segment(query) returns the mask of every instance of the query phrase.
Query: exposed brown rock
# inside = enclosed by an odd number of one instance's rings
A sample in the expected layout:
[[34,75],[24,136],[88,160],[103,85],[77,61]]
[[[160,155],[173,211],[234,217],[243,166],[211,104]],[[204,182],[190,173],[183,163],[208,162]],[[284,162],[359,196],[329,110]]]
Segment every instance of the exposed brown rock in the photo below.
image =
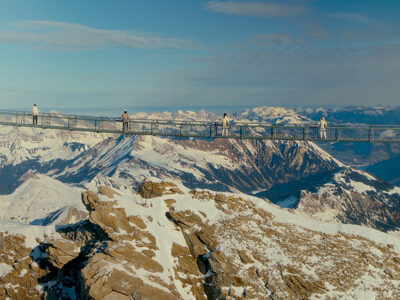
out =
[[174,203],[176,203],[176,200],[172,199],[167,199],[163,201],[167,204],[167,207],[171,210],[173,206]]
[[129,216],[128,218],[129,222],[133,223],[138,227],[141,229],[146,229],[147,227],[145,223],[144,222],[141,217],[137,216]]
[[120,195],[119,193],[108,187],[104,186],[100,186],[99,188],[98,186],[98,190],[99,194],[104,195],[111,199],[114,198],[114,195]]
[[67,211],[66,216],[60,221],[55,225],[63,225],[72,224],[77,222],[81,220],[87,219],[88,215],[89,214],[85,211],[78,210],[77,208],[70,206]]
[[238,250],[238,254],[240,258],[240,259],[243,263],[248,264],[254,263],[254,261],[247,255],[246,251],[242,250]]
[[85,205],[89,211],[89,221],[94,224],[98,225],[109,237],[110,239],[117,240],[120,238],[119,235],[121,233],[129,233],[133,230],[129,224],[129,221],[123,208],[114,207],[115,202],[105,201],[100,201],[98,195],[90,191],[82,193],[82,200]]
[[139,186],[138,192],[142,197],[147,199],[154,198],[164,195],[169,194],[183,194],[183,193],[175,184],[168,182],[161,182],[143,181]]
[[50,247],[47,248],[46,251],[49,254],[48,259],[53,266],[60,269],[66,264],[77,257],[79,254],[79,248],[75,244],[70,241],[64,239],[60,239],[53,242]]
[[138,252],[133,248],[131,244],[125,243],[109,243],[108,247],[105,252],[111,257],[117,261],[122,262],[128,262],[132,264],[137,268],[141,268],[151,272],[163,272],[163,267],[158,263],[147,256],[142,254],[143,253]]
[[0,232],[0,263],[9,265],[11,270],[0,278],[0,299],[41,299],[40,292],[35,288],[39,284],[38,279],[46,275],[48,271],[40,268],[32,259],[29,255],[31,253],[32,249],[25,247],[25,237],[18,235],[12,235]]
[[189,285],[193,294],[195,295],[196,299],[206,299],[202,285],[202,275],[199,270],[196,260],[192,256],[188,248],[175,243],[174,242],[171,251],[172,256],[178,259],[177,265],[175,271],[176,275],[182,283],[184,287]]
[[319,282],[312,282],[306,281],[298,275],[286,275],[282,277],[287,286],[289,287],[294,294],[294,296],[298,298],[299,299],[306,299],[315,293],[323,293],[326,291],[323,283]]

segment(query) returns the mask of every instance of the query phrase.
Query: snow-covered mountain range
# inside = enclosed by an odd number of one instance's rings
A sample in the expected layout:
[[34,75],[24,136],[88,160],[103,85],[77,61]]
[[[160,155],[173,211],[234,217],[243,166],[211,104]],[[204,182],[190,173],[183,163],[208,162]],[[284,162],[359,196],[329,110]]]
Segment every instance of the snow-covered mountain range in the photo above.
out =
[[[17,298],[30,294],[32,299],[227,299],[231,298],[272,299],[316,299],[320,298],[395,299],[399,297],[400,273],[400,188],[382,180],[369,173],[344,164],[329,153],[332,145],[298,142],[178,139],[167,139],[151,136],[137,137],[36,129],[0,127],[0,281],[0,298]],[[311,122],[316,112],[293,109],[263,107],[247,110],[234,115],[237,120],[290,123]],[[139,114],[143,118],[167,118],[218,119],[215,114],[204,111],[199,112]]]

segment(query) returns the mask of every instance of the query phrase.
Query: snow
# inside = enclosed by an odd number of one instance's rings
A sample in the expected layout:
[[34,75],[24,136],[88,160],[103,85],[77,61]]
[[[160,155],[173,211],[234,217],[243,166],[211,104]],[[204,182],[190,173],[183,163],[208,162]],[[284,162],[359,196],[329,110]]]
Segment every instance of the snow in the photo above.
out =
[[361,182],[357,182],[352,180],[350,180],[350,185],[354,191],[358,192],[359,193],[365,193],[369,191],[375,191],[376,193],[376,189],[373,187],[369,185],[367,185]]
[[283,208],[294,208],[297,203],[299,199],[292,195],[291,196],[284,200],[276,202],[276,206],[277,205]]
[[[391,244],[395,246],[396,251],[400,252],[400,241],[386,233],[370,228],[358,225],[335,223],[326,223],[314,220],[308,217],[294,214],[286,210],[280,208],[272,204],[270,204],[258,198],[247,196],[247,199],[252,201],[260,208],[272,213],[276,218],[276,220],[283,223],[287,223],[300,226],[308,229],[317,231],[332,235],[341,233],[360,236],[377,243],[386,244]],[[241,197],[246,198],[246,194]]]
[[7,274],[9,272],[13,269],[12,266],[9,265],[4,263],[0,263],[0,278]]
[[7,232],[10,234],[15,234],[25,236],[25,246],[29,248],[34,248],[39,244],[36,240],[38,238],[41,240],[45,240],[45,236],[51,237],[51,236],[56,238],[61,236],[56,232],[56,229],[54,225],[42,226],[31,225],[27,225],[19,223],[11,222],[0,221],[0,227],[2,232]]
[[289,108],[277,107],[264,106],[250,109],[246,109],[245,111],[235,114],[235,120],[242,121],[254,121],[274,123],[283,124],[296,124],[309,123],[313,121],[308,118],[303,116],[298,113],[293,109]]
[[57,159],[69,160],[81,154],[84,149],[79,148],[75,149],[69,147],[69,143],[76,144],[81,144],[86,148],[93,146],[101,141],[110,135],[85,132],[73,132],[57,130],[46,130],[38,128],[28,128],[20,127],[16,128],[8,126],[0,126],[0,152],[4,155],[0,162],[3,164],[10,164],[15,165],[27,160],[37,160],[42,163],[51,161]]
[[388,191],[388,194],[391,195],[396,194],[400,195],[400,187],[394,187],[392,190]]
[[[207,168],[208,164],[212,164],[217,169],[223,166],[225,168],[234,170],[235,166],[225,155],[218,153],[218,150],[210,151],[205,151],[197,149],[195,151],[191,148],[186,148],[179,144],[172,143],[166,139],[155,137],[143,137],[140,144],[141,149],[136,149],[131,155],[137,158],[145,161],[152,165],[164,168],[165,169],[173,171],[180,171],[191,172],[196,178],[201,179],[204,175],[197,169],[200,167]],[[186,166],[182,162],[189,162]],[[192,167],[191,165],[195,165],[197,167]]]
[[[188,189],[177,180],[168,179],[174,183],[186,194],[182,195],[163,196],[156,199],[146,200],[132,193],[131,186],[119,174],[126,172],[133,176],[146,176],[155,181],[162,181],[159,175],[130,164],[129,160],[134,158],[173,172],[190,172],[200,180],[204,175],[199,169],[211,164],[217,169],[222,167],[234,170],[237,166],[225,155],[218,152],[188,148],[164,139],[150,136],[141,138],[140,144],[135,137],[105,140],[106,135],[73,133],[62,134],[55,131],[26,128],[16,130],[0,126],[0,150],[7,157],[6,161],[15,164],[28,159],[39,159],[40,163],[60,158],[65,160],[79,156],[83,150],[73,150],[65,145],[65,141],[76,141],[89,148],[100,142],[95,148],[95,152],[86,152],[76,164],[65,170],[64,174],[76,172],[80,168],[90,166],[101,174],[85,186],[95,191],[100,182],[112,182],[107,172],[118,167],[119,169],[112,178],[113,183],[118,184],[118,188],[113,187],[122,195],[117,197],[119,207],[123,207],[128,215],[139,216],[146,224],[148,232],[155,236],[158,248],[154,259],[163,266],[163,272],[157,274],[164,282],[169,283],[175,276],[176,259],[170,253],[174,242],[185,247],[186,243],[181,232],[165,217],[169,210],[164,200],[173,198],[177,202],[173,205],[177,211],[191,210],[197,212],[204,223],[212,224],[222,219],[240,217],[236,215],[228,216],[218,209],[214,201],[203,201],[192,198]],[[82,188],[63,183],[45,175],[37,175],[28,179],[11,194],[0,196],[0,231],[7,231],[11,234],[20,234],[26,236],[26,246],[32,248],[37,246],[36,238],[44,240],[45,236],[58,237],[54,224],[43,226],[37,226],[52,213],[58,211],[62,214],[69,205],[85,211],[80,195]],[[319,222],[308,217],[294,214],[286,209],[282,209],[261,199],[237,192],[238,193],[220,193],[228,196],[241,197],[253,202],[258,207],[272,213],[277,221],[297,225],[300,232],[304,228],[330,234],[343,233],[360,236],[378,243],[395,245],[395,251],[400,252],[400,234],[396,232],[387,234],[379,231],[361,226]],[[264,107],[246,111],[238,115],[245,119],[259,119],[266,121],[288,123],[308,122],[307,118],[298,115],[294,110]],[[161,116],[165,118],[197,118],[199,113],[179,111],[175,114],[165,113],[142,115],[147,118],[155,118]],[[362,193],[376,190],[371,186],[352,180],[345,182],[341,174],[334,179],[351,186],[353,190]],[[345,166],[315,144],[310,143],[310,149],[325,160],[334,161],[341,167]],[[188,299],[193,296],[188,286],[184,287],[181,280],[172,280],[179,293]],[[278,248],[269,247],[266,251],[270,257],[278,261],[287,259]],[[373,291],[360,289],[354,292],[357,299],[374,299],[375,295]],[[292,207],[299,200],[292,196],[278,203],[283,207]],[[323,218],[335,216],[335,210],[327,210],[318,216]],[[134,271],[144,279],[153,274],[141,269]],[[0,277],[9,271],[10,266],[0,263]],[[254,234],[263,233],[254,223],[250,222],[247,226],[252,229]],[[318,194],[332,191],[335,185],[327,184]],[[243,288],[231,287],[233,293],[243,293]],[[395,187],[388,194],[400,193],[400,188]],[[371,180],[376,180],[370,174],[362,172],[365,177]],[[149,279],[147,283],[165,289]],[[31,255],[42,255],[36,248]],[[72,291],[65,290],[65,295],[73,295]],[[305,274],[312,275],[309,270],[304,269]],[[240,249],[244,245],[231,245]],[[112,268],[122,268],[122,265],[116,265]],[[257,151],[249,146],[249,151]],[[379,255],[378,250],[370,250]],[[317,258],[309,257],[311,261]],[[202,115],[207,118],[205,111]],[[276,147],[270,142],[271,147]]]
[[[166,283],[170,283],[171,277],[175,279],[175,273],[174,268],[176,264],[174,257],[172,257],[171,252],[172,246],[174,242],[185,247],[186,243],[180,231],[177,231],[175,225],[166,218],[166,214],[169,210],[163,199],[167,199],[167,196],[161,198],[156,201],[151,201],[151,205],[144,206],[140,205],[140,201],[134,201],[141,196],[135,196],[129,191],[117,191],[122,195],[117,197],[118,201],[118,206],[124,208],[127,215],[132,215],[139,216],[145,223],[148,231],[155,237],[158,249],[155,252],[156,255],[153,259],[162,265],[164,270],[162,273],[157,273],[157,276]],[[181,280],[174,280],[174,284],[181,295],[191,298],[191,293],[189,287],[183,287]],[[141,269],[134,272],[142,278],[149,278],[150,275],[155,275],[145,270]],[[147,283],[155,286],[168,292],[168,289],[149,280]],[[181,184],[180,188],[187,190]],[[152,217],[153,221],[150,221],[148,217]],[[101,196],[104,200],[106,199]]]
[[71,186],[49,177],[45,175],[36,175],[36,176],[28,179],[11,194],[9,195],[0,195],[0,220],[7,220],[18,221],[23,223],[27,223],[44,218],[49,214],[69,205],[85,211],[86,210],[80,199],[80,195],[83,189]]

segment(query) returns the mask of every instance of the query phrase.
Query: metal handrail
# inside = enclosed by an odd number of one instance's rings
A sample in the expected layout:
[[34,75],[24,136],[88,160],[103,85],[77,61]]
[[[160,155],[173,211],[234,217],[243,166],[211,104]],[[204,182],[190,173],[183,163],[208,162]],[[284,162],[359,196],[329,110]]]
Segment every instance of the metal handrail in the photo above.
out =
[[74,115],[54,113],[39,113],[38,118],[38,125],[32,123],[32,113],[23,111],[0,110],[0,125],[32,127],[109,133],[121,134],[150,135],[184,137],[221,138],[254,139],[287,140],[320,141],[388,142],[400,142],[400,125],[343,124],[330,123],[326,130],[321,130],[315,122],[307,124],[286,124],[259,122],[230,121],[226,134],[220,121],[165,120],[131,118],[127,131],[122,130],[121,118]]

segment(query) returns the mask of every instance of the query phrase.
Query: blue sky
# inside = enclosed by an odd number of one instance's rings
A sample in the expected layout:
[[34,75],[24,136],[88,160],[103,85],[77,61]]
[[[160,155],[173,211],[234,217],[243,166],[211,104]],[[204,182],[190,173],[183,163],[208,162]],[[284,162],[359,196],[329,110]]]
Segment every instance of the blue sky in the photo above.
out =
[[115,0],[43,1],[2,0],[0,12],[0,103],[2,108],[29,109],[32,103],[37,103],[40,108],[64,110],[76,108],[88,109],[105,108],[147,108],[227,107],[271,105],[297,106],[365,104],[372,105],[400,105],[400,2],[391,0],[372,1],[362,0],[202,1],[198,0],[142,1]]

